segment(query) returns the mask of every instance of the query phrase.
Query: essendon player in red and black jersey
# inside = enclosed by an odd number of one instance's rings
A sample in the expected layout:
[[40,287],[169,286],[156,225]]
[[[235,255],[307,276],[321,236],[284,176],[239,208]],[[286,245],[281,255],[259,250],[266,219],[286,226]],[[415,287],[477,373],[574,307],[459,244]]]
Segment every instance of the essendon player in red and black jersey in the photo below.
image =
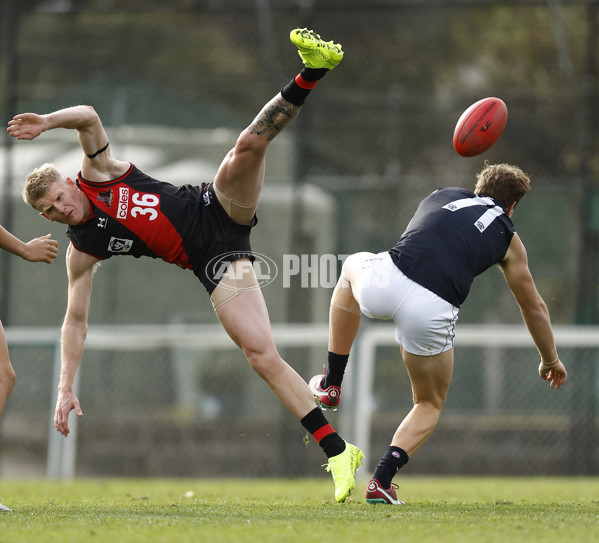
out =
[[67,234],[74,246],[78,249],[103,260],[117,254],[128,254],[135,257],[147,256],[161,259],[185,268],[190,268],[188,252],[184,248],[183,236],[189,229],[188,225],[194,221],[194,213],[197,201],[201,199],[199,188],[187,187],[178,187],[157,181],[149,177],[131,165],[124,175],[110,182],[95,182],[84,179],[80,173],[77,179],[77,185],[90,201],[91,215],[84,223],[67,227]]
[[229,263],[244,257],[253,260],[249,240],[250,230],[257,222],[255,215],[248,225],[234,222],[218,202],[212,184],[174,186],[149,177],[131,164],[124,175],[110,182],[95,182],[87,180],[80,173],[77,178],[77,187],[88,197],[91,213],[90,218],[77,225],[69,225],[67,235],[76,248],[99,259],[107,259],[114,255],[147,256],[163,260],[194,271],[211,295],[219,281],[218,273],[221,268],[209,265],[220,255],[224,255],[220,261]]
[[[74,377],[82,356],[92,288],[93,267],[98,261],[115,255],[150,256],[191,269],[201,280],[209,293],[218,318],[232,339],[241,347],[251,366],[266,382],[277,396],[313,436],[328,457],[337,501],[344,501],[355,486],[355,473],[364,454],[356,447],[344,441],[333,429],[314,402],[314,397],[306,383],[279,355],[272,337],[267,309],[251,263],[250,230],[256,223],[255,213],[264,179],[265,156],[269,143],[295,118],[308,95],[322,77],[342,60],[343,52],[338,44],[323,41],[317,34],[306,29],[295,29],[290,36],[306,66],[261,111],[248,127],[241,132],[233,149],[226,155],[212,183],[198,187],[178,187],[152,179],[127,162],[112,157],[107,135],[98,115],[91,106],[78,106],[43,115],[28,113],[17,115],[9,123],[8,134],[19,139],[34,139],[47,129],[64,128],[76,130],[84,154],[81,171],[76,181],[63,177],[52,164],[47,164],[29,174],[24,190],[24,200],[48,219],[68,225],[67,271],[69,282],[67,311],[62,327],[61,376],[54,422],[57,430],[66,436],[69,432],[68,417],[71,409],[82,415],[80,404],[73,390]],[[216,259],[221,266],[210,266]]]

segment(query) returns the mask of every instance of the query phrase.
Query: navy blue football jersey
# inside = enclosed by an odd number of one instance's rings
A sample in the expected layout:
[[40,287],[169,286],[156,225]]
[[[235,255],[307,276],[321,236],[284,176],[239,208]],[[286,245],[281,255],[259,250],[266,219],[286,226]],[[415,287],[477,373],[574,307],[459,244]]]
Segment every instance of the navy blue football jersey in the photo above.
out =
[[415,214],[398,242],[389,252],[397,267],[408,277],[458,308],[465,301],[475,277],[504,258],[514,233],[514,225],[505,212],[505,205],[491,197],[481,196],[462,188],[448,187],[435,191],[421,202]]

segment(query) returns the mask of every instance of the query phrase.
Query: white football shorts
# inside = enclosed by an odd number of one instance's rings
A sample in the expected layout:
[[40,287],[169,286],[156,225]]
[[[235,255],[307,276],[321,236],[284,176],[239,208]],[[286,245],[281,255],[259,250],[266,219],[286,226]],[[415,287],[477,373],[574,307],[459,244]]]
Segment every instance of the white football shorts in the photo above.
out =
[[396,326],[395,339],[407,352],[422,356],[437,355],[452,348],[459,309],[437,295],[408,278],[397,268],[388,252],[383,252],[362,261],[362,267],[352,288],[354,296],[360,305],[361,310],[368,318],[387,320],[393,320]]

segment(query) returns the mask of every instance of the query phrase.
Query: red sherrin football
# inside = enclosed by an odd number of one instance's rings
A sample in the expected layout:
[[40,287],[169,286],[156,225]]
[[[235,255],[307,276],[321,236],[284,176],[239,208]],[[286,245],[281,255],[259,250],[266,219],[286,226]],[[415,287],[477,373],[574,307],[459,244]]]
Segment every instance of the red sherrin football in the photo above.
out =
[[460,117],[454,130],[453,143],[454,148],[459,155],[466,157],[470,157],[478,155],[490,148],[502,134],[507,121],[507,107],[501,99],[494,97],[489,97],[480,100],[470,106]]

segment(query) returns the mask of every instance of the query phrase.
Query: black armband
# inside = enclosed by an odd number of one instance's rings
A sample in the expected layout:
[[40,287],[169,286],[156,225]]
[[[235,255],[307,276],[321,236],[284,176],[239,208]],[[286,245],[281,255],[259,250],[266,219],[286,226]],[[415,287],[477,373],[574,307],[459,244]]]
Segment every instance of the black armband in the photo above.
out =
[[95,158],[97,156],[103,152],[108,148],[109,144],[109,141],[105,146],[94,153],[92,154],[87,154],[86,156],[91,159]]

